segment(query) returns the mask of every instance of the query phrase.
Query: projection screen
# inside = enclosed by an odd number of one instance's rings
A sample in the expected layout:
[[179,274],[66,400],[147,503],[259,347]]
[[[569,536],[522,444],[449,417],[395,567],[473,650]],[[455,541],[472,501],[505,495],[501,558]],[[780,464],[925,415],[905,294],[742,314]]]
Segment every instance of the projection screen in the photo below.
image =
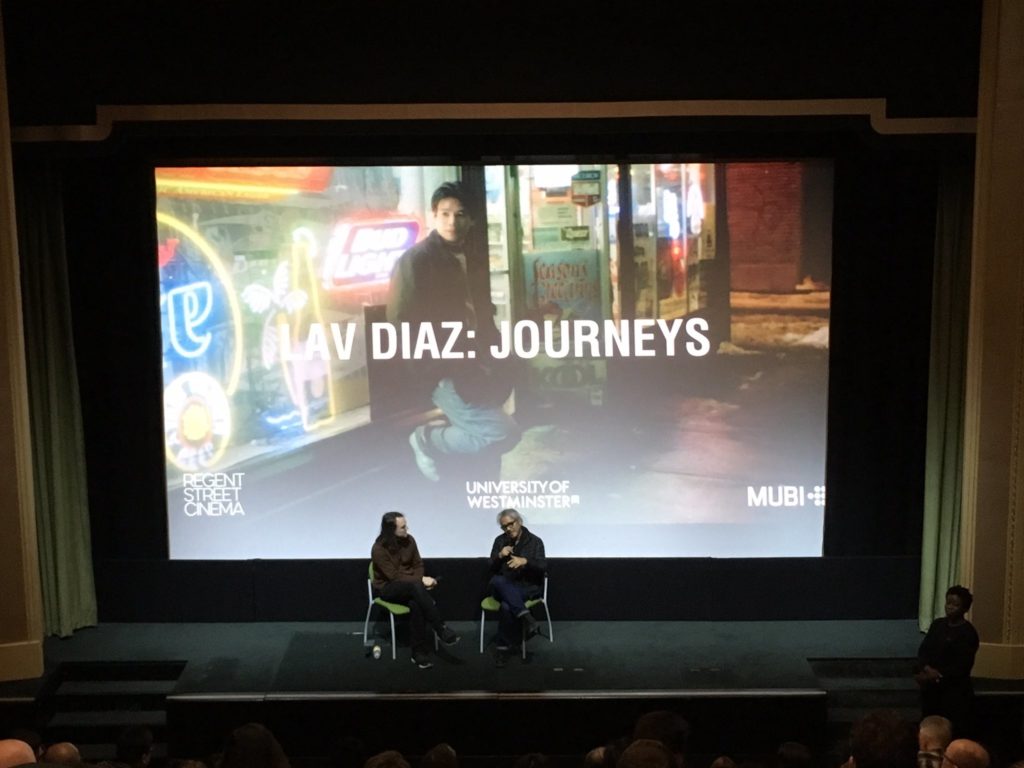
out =
[[169,551],[171,559],[366,558],[384,511],[401,510],[427,557],[486,556],[500,509],[514,507],[546,542],[549,557],[765,557],[821,555],[824,511],[833,167],[828,160],[761,162],[657,162],[458,166],[308,166],[155,168]]

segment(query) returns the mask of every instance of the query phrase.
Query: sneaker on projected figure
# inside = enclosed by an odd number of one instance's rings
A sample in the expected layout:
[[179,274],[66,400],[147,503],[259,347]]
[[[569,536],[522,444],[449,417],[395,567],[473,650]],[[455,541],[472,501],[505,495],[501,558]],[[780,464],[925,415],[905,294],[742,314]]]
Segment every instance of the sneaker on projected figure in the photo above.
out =
[[409,442],[413,452],[416,464],[422,475],[432,482],[438,482],[440,478],[434,460],[426,453],[425,426],[419,426],[409,436]]

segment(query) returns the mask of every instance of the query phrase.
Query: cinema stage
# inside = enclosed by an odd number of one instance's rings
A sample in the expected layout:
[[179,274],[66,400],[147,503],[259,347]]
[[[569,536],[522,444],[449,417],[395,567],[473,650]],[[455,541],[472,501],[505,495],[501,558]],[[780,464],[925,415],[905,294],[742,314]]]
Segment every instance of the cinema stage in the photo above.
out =
[[[553,643],[540,636],[529,641],[526,661],[514,655],[505,668],[496,668],[491,649],[479,654],[479,624],[453,621],[463,640],[450,650],[442,647],[431,670],[418,670],[401,640],[393,662],[387,642],[378,661],[362,643],[362,623],[110,623],[78,631],[72,638],[46,640],[47,674],[41,679],[2,686],[6,708],[34,706],[50,718],[46,731],[100,744],[113,739],[114,720],[149,723],[166,742],[171,756],[204,755],[216,750],[228,728],[253,719],[268,724],[293,758],[324,756],[338,736],[355,735],[371,749],[397,746],[414,756],[441,740],[451,741],[462,755],[516,755],[535,750],[575,760],[588,749],[626,733],[638,713],[655,708],[678,708],[692,722],[694,753],[758,754],[785,739],[801,739],[828,754],[830,735],[860,707],[897,706],[915,716],[916,696],[909,676],[920,635],[913,620],[714,622],[559,622],[556,615]],[[489,641],[495,625],[492,618],[485,629]]]

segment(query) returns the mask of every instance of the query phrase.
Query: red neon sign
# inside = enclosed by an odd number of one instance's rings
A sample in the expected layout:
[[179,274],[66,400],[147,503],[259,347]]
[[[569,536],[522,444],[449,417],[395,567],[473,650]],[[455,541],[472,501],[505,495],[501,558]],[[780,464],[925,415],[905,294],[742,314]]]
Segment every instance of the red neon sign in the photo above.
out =
[[355,221],[342,221],[335,225],[325,250],[322,281],[324,288],[330,290],[342,290],[351,286],[385,281],[389,279],[394,264],[403,253],[417,241],[421,226],[417,220],[409,218],[394,219]]

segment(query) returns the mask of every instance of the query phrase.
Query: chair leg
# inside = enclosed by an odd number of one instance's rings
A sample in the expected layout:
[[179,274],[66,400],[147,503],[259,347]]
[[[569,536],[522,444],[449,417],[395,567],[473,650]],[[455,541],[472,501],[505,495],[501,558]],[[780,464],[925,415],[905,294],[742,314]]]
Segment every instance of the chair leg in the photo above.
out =
[[395,623],[394,614],[389,611],[391,635],[392,659],[396,660],[397,656],[396,649],[396,640]]
[[548,638],[551,643],[554,643],[553,626],[549,609],[546,600],[543,604],[545,612],[545,616],[547,620],[548,628]]
[[368,606],[366,617],[364,624],[363,642],[364,648],[368,643],[368,623],[371,616],[372,610],[375,604],[371,603]]
[[481,608],[480,619],[479,646],[480,653],[483,654],[484,652],[484,635],[485,627],[486,611]]

